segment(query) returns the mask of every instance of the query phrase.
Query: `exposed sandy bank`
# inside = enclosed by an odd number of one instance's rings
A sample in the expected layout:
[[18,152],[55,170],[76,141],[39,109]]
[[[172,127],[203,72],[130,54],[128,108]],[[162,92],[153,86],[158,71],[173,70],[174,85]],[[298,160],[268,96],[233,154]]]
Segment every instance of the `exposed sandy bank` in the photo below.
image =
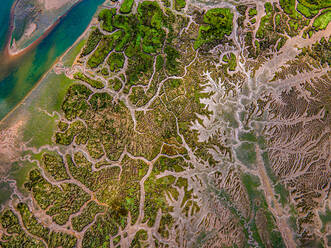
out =
[[43,4],[46,10],[51,10],[58,9],[65,5],[66,4],[71,2],[73,3],[79,1],[77,0],[37,0],[42,4]]

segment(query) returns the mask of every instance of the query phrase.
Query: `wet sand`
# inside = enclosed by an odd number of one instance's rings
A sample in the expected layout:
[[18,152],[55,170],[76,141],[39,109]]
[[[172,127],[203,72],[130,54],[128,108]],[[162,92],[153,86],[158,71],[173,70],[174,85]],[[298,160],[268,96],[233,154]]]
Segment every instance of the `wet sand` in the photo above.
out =
[[[18,50],[16,46],[11,47],[11,39],[14,28],[14,12],[16,5],[18,1],[15,2],[12,7],[11,12],[11,21],[9,35],[7,39],[7,43],[4,54],[4,58],[0,58],[5,60],[2,61],[7,61],[10,63],[11,59],[12,59],[25,53],[33,49],[52,31],[67,14],[73,8],[79,3],[83,0],[79,0],[75,3],[61,16],[50,26],[44,31],[42,35],[31,44],[25,48],[19,49]],[[55,2],[49,5],[54,6],[56,3],[59,7],[63,6],[63,2],[68,2],[71,0],[43,0],[41,1],[46,1],[45,6],[47,6],[47,2]]]

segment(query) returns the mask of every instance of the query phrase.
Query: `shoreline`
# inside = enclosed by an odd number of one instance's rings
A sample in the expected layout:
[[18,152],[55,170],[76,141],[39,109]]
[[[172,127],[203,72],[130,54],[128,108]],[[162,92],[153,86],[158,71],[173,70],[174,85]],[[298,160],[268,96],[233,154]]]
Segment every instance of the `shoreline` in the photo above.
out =
[[51,25],[47,28],[45,30],[42,35],[25,48],[19,49],[15,49],[11,48],[12,35],[14,28],[15,24],[14,23],[14,11],[16,6],[19,1],[20,0],[16,0],[13,5],[11,9],[10,17],[9,34],[7,39],[6,42],[7,43],[4,50],[4,56],[8,57],[10,61],[11,60],[23,55],[36,47],[42,42],[42,40],[46,38],[51,32],[60,22],[70,11],[80,3],[84,0],[80,0],[75,3],[62,15]]
[[[3,124],[4,126],[5,121],[8,120],[8,119],[12,113],[16,111],[20,106],[24,104],[24,103],[31,94],[43,81],[46,77],[54,68],[57,63],[63,59],[65,55],[67,55],[69,51],[77,45],[84,37],[90,29],[93,24],[95,16],[93,16],[89,24],[85,30],[68,49],[59,57],[57,58],[51,66],[36,83],[31,89],[24,97],[20,102],[18,102],[16,106],[11,110],[1,119],[0,120],[0,128]],[[80,2],[82,0],[78,1]],[[20,55],[15,55],[18,56]]]

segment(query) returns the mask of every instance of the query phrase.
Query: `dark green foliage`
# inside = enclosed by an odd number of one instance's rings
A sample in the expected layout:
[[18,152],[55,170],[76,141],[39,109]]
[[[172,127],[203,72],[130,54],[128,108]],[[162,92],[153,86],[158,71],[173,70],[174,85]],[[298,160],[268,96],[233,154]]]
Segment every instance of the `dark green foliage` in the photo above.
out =
[[105,208],[103,206],[99,206],[98,204],[93,201],[92,201],[88,203],[88,204],[81,214],[72,218],[71,220],[72,222],[73,229],[79,232],[81,232],[83,229],[85,227],[93,221],[97,213],[99,213],[103,212]]
[[297,4],[297,11],[307,18],[312,18],[317,15],[319,11],[318,10],[314,10],[310,9],[304,5],[299,2]]
[[164,18],[165,18],[163,13],[157,2],[147,1],[145,1],[140,4],[139,5],[137,10],[138,14],[138,18],[139,20],[141,25],[148,26],[154,28],[160,29],[164,24]]
[[109,57],[107,62],[109,65],[110,66],[110,70],[114,72],[118,72],[121,68],[123,68],[125,58],[124,57],[123,53],[118,53],[114,52],[112,53],[111,53]]
[[97,184],[95,175],[93,175],[92,170],[92,163],[87,160],[83,153],[77,151],[74,155],[74,159],[68,154],[67,153],[66,158],[69,170],[72,176],[90,189],[90,190],[95,191],[98,184]]
[[105,214],[101,216],[98,216],[95,222],[85,233],[83,239],[83,248],[106,247],[110,247],[111,237],[115,236],[118,232],[119,228],[118,223],[121,223],[121,221],[126,221],[127,213],[124,208],[121,214],[114,212],[110,211]]
[[[70,127],[64,132],[57,132],[55,138],[56,136],[56,142],[57,144],[66,145],[70,145],[73,141],[76,136],[80,137],[78,135],[86,130],[85,126],[82,121],[78,120],[80,121],[76,121],[70,124]],[[55,175],[56,172],[54,171],[49,171]],[[57,175],[58,178],[64,176]],[[78,142],[81,143],[87,143],[85,142]],[[61,172],[61,174],[65,173],[63,172]]]
[[50,248],[65,247],[72,248],[77,247],[77,239],[75,236],[62,232],[58,232],[52,231],[49,237],[48,245]]
[[165,196],[166,192],[173,191],[176,197],[178,193],[175,188],[171,187],[175,184],[176,178],[173,176],[168,176],[156,179],[156,171],[145,181],[145,193],[146,191],[144,210],[145,214],[144,221],[147,221],[149,227],[155,224],[157,213],[161,208],[162,213],[166,213],[170,211],[171,213],[171,209],[168,205]]
[[140,229],[135,235],[135,236],[130,245],[130,248],[140,248],[145,247],[145,246],[141,244],[145,241],[147,241],[148,237],[147,231],[143,229]]
[[317,10],[329,7],[331,7],[331,0],[298,0],[301,4],[312,10]]
[[[168,28],[170,33],[168,39],[170,42],[170,36],[173,36],[174,31],[172,25],[175,20],[174,16],[170,11],[167,15],[172,14],[172,17],[166,17],[162,10],[159,6],[157,2],[145,1],[138,5],[136,14],[126,15],[116,14],[113,9],[102,10],[99,15],[99,20],[102,20],[102,29],[109,31],[115,31],[115,33],[107,36],[103,36],[98,47],[92,56],[88,59],[88,65],[92,68],[97,68],[114,48],[116,52],[124,52],[128,58],[128,68],[126,71],[127,84],[124,90],[125,94],[129,91],[130,87],[138,82],[140,77],[146,76],[147,77],[151,74],[153,67],[154,54],[159,53],[164,45],[166,35],[165,28]],[[117,53],[112,53],[109,57],[108,63],[112,71],[117,72],[124,64],[124,58],[123,54]],[[176,61],[169,62],[171,58],[168,61],[168,69],[175,70]],[[162,57],[159,57],[157,62],[158,68],[161,67]],[[122,7],[131,2],[129,1],[124,1]],[[117,91],[120,85],[117,83],[114,89]]]
[[183,82],[179,79],[175,79],[167,81],[170,83],[168,83],[171,88],[174,89],[178,88],[182,83]]
[[[103,37],[96,51],[89,59],[88,63],[91,68],[94,68],[100,65],[104,60],[110,51],[114,48],[116,52],[121,52],[125,50],[125,54],[130,58],[128,62],[128,69],[126,73],[128,81],[128,87],[138,81],[139,77],[150,71],[153,66],[153,57],[148,54],[155,54],[161,49],[165,39],[165,32],[162,27],[166,24],[164,20],[165,16],[159,6],[156,2],[144,2],[139,4],[136,15],[114,15],[114,12],[110,10],[105,10],[101,12],[99,16],[103,21],[103,26],[112,26],[107,30],[114,30],[114,28],[120,29],[112,35]],[[116,72],[119,69],[123,67],[124,61],[124,55],[117,53],[113,53],[109,58],[108,62],[111,70]]]
[[164,215],[163,215],[160,222],[160,226],[158,230],[158,231],[163,238],[169,238],[169,231],[167,229],[168,227],[171,231],[171,229],[175,221],[173,217],[168,213]]
[[64,131],[69,127],[68,123],[67,123],[63,121],[59,121],[58,125],[58,129],[63,132]]
[[287,40],[287,37],[283,37],[285,36],[281,37],[279,41],[278,42],[276,50],[279,51],[281,48],[282,47],[284,46]]
[[132,59],[129,59],[128,68],[126,71],[127,79],[129,85],[128,86],[134,85],[138,80],[140,76],[142,76],[149,71],[151,71],[151,69],[153,65],[153,60],[152,56],[149,55],[144,53],[140,53],[135,55]]
[[[295,6],[296,0],[280,0],[279,3],[282,8],[284,11],[286,13],[292,17],[292,18],[296,18],[296,13],[297,13],[295,9]],[[269,4],[271,5],[270,2]]]
[[207,11],[203,18],[205,24],[200,27],[198,37],[194,44],[194,48],[197,49],[206,44],[213,43],[211,42],[222,40],[225,35],[230,35],[232,31],[233,14],[230,9],[226,8],[214,8],[216,9],[211,9]]
[[81,51],[81,55],[82,57],[87,55],[89,54],[96,48],[102,37],[103,36],[99,29],[98,28],[94,30],[93,30],[90,35],[82,52]]
[[267,36],[267,34],[268,34],[274,30],[273,25],[273,19],[272,6],[269,2],[269,4],[266,3],[265,5],[265,9],[266,15],[261,18],[260,25],[257,32],[256,33],[256,38],[262,39],[263,38]]
[[85,82],[92,86],[93,87],[97,89],[101,89],[104,88],[104,84],[100,81],[96,80],[94,80],[88,77],[82,73],[80,72],[78,72],[74,74],[74,78]]
[[125,14],[130,13],[134,2],[134,0],[124,0],[120,8],[120,12]]
[[[291,36],[295,35],[298,31],[299,25],[300,27],[303,25],[303,21],[298,19],[289,19],[284,13],[280,14],[276,14],[276,9],[268,2],[264,4],[266,15],[261,18],[260,24],[256,33],[256,37],[255,44],[251,44],[255,49],[251,48],[249,56],[255,58],[260,55],[272,49],[279,51],[280,49],[285,43],[287,39],[286,35],[281,35],[286,32]],[[250,40],[246,39],[247,42],[252,43],[252,38],[249,32],[246,36],[250,35],[249,39]]]
[[25,233],[21,227],[17,217],[12,211],[13,210],[5,210],[2,214],[0,218],[0,222],[2,226],[6,231],[9,235],[7,235],[3,234],[0,241],[0,247],[5,248],[27,247],[36,248],[44,248],[45,246],[42,242],[29,236]]
[[122,34],[121,30],[116,32],[108,36],[103,36],[103,38],[101,40],[99,45],[95,51],[89,59],[87,63],[88,63],[89,67],[94,68],[98,67],[101,63],[103,63],[108,54],[115,48],[116,43],[120,38]]
[[223,61],[227,63],[226,68],[227,68],[231,71],[235,71],[235,70],[237,66],[237,61],[236,57],[233,53],[229,53],[231,54],[224,55],[222,59]]
[[108,76],[109,74],[109,72],[107,68],[103,68],[101,71],[101,74],[104,76]]
[[186,1],[184,0],[174,0],[175,4],[175,8],[178,12],[179,11],[185,7],[186,5]]
[[87,143],[87,145],[86,147],[89,154],[92,158],[97,159],[101,158],[105,153],[104,154],[103,148],[101,144],[101,139],[95,138],[90,138]]
[[63,160],[61,156],[57,154],[45,153],[42,156],[42,163],[48,173],[56,180],[62,180],[69,179],[69,177],[66,172],[65,166]]
[[165,24],[165,17],[157,2],[152,2],[146,1],[138,5],[138,10],[139,30],[139,34],[142,38],[142,47],[144,52],[149,53],[155,53],[161,48],[163,43],[165,39],[165,32],[162,28]]
[[170,75],[174,75],[174,74],[178,73],[178,67],[179,63],[177,60],[180,56],[179,52],[173,47],[168,45],[168,46],[165,47],[164,51],[166,55],[166,62],[165,66]]
[[257,11],[256,8],[251,8],[248,13],[250,17],[256,16],[257,15]]
[[155,66],[156,71],[160,71],[163,67],[164,63],[164,59],[162,55],[158,55],[156,58],[156,68]]
[[309,48],[302,48],[302,53],[301,51],[300,55],[304,55],[308,54],[311,57],[318,61],[322,65],[327,64],[329,67],[331,64],[331,37],[328,41],[324,38],[323,38],[318,42],[317,42],[314,44]]
[[119,78],[115,78],[115,79],[109,81],[109,85],[113,90],[118,91],[122,88],[122,83],[120,79]]
[[80,117],[82,118],[86,117],[86,112],[89,107],[86,101],[90,94],[92,94],[92,91],[85,86],[81,84],[72,84],[67,91],[65,98],[62,104],[62,109],[65,113],[65,117],[70,121],[76,118],[76,117]]
[[[99,201],[106,203],[109,207],[108,212],[101,216],[98,216],[96,221],[92,226],[85,234],[83,242],[83,247],[98,247],[102,245],[109,245],[110,237],[114,237],[117,233],[120,226],[123,230],[127,224],[127,216],[130,211],[132,225],[136,222],[139,214],[140,188],[139,182],[146,174],[149,166],[140,160],[133,160],[125,156],[122,163],[121,177],[119,179],[118,176],[120,171],[118,169],[117,173],[112,172],[112,175],[118,175],[110,181],[106,177],[105,179],[107,183],[100,182],[97,188],[99,189],[97,195]],[[104,178],[105,172],[100,173]]]
[[171,4],[170,0],[161,0],[164,6],[169,8],[171,5]]
[[112,98],[109,94],[105,92],[100,92],[102,93],[96,93],[91,96],[89,102],[91,106],[94,111],[101,111],[105,109],[105,108],[109,108],[112,104]]
[[19,203],[17,206],[18,211],[19,211],[23,221],[24,225],[29,232],[34,235],[41,238],[47,242],[48,242],[50,230],[47,228],[43,227],[31,213],[28,207],[25,203]]
[[[119,167],[115,166],[116,167],[106,168],[93,172],[92,171],[92,163],[88,161],[84,154],[81,152],[76,152],[72,158],[68,153],[66,156],[67,163],[70,172],[74,178],[83,184],[92,191],[97,191],[101,192],[107,189],[108,185],[112,183],[116,183],[116,179],[118,179],[119,173]],[[102,200],[106,202],[106,199]],[[102,194],[100,193],[100,198]]]
[[70,215],[74,213],[78,212],[81,207],[86,201],[90,199],[90,196],[79,187],[77,185],[70,183],[65,183],[61,184],[61,188],[54,186],[46,181],[38,170],[32,170],[29,175],[29,179],[25,186],[32,193],[38,204],[41,208],[45,210],[47,209],[46,214],[50,215],[55,223],[61,225],[65,224],[68,220]]
[[19,233],[21,232],[21,227],[18,220],[17,216],[10,210],[7,210],[2,213],[0,221],[2,226],[7,229],[8,234]]
[[240,15],[244,16],[246,13],[246,11],[248,7],[245,5],[239,5],[236,7],[237,11],[241,14]]
[[113,18],[116,14],[116,9],[114,8],[110,9],[104,9],[100,12],[98,17],[99,21],[103,21],[102,22],[101,26],[103,30],[110,32],[114,31],[115,27],[114,29],[113,22]]

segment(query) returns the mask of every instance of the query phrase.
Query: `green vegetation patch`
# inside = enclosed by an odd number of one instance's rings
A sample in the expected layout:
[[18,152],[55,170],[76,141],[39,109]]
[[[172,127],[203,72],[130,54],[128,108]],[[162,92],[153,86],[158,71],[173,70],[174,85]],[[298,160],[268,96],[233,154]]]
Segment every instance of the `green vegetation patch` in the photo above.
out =
[[[85,126],[82,121],[79,120],[72,123],[71,123],[69,127],[66,131],[62,132],[56,132],[55,137],[56,142],[57,144],[66,145],[70,145],[73,141],[76,136],[78,137],[79,134],[85,131]],[[49,168],[48,169],[50,173],[54,174],[55,177],[58,178],[64,177],[64,175],[62,175],[64,172],[57,172],[53,170],[55,169],[50,167],[52,166],[48,165]],[[62,176],[55,174],[57,173],[61,173],[61,175]],[[85,143],[87,142],[83,142],[81,143]]]
[[97,89],[101,89],[105,87],[103,83],[100,81],[92,79],[88,77],[84,74],[80,72],[78,72],[74,74],[74,78],[85,82],[92,86],[93,87]]
[[222,59],[224,63],[225,61],[227,64],[225,69],[227,69],[227,68],[231,71],[235,71],[235,70],[237,66],[237,59],[234,53],[229,53],[231,54],[224,55]]
[[87,63],[89,67],[94,68],[98,67],[101,63],[103,63],[108,54],[115,48],[116,43],[120,38],[122,34],[121,30],[107,36],[103,36],[97,48],[90,58],[89,56],[89,58]]
[[[286,14],[288,14],[291,18],[296,19],[300,19],[301,17],[301,15],[297,12],[295,8],[296,2],[296,0],[280,0],[279,3],[282,8]],[[266,4],[270,4],[271,5],[270,3],[266,3]]]
[[17,208],[22,218],[23,223],[27,230],[32,234],[43,239],[48,245],[50,247],[66,247],[71,248],[76,247],[77,240],[75,236],[67,234],[68,233],[50,231],[50,229],[46,227],[45,227],[40,223],[37,221],[36,217],[32,214],[27,205],[28,204],[22,203],[17,204]]
[[118,53],[115,52],[111,53],[109,57],[107,62],[109,65],[111,71],[113,72],[117,72],[123,67],[125,60],[123,53]]
[[134,0],[124,0],[120,8],[120,12],[124,14],[127,14],[131,12],[134,2]]
[[255,144],[250,143],[246,142],[244,142],[236,149],[236,153],[237,157],[244,165],[249,166],[253,165],[256,161],[256,157]]
[[323,13],[316,18],[313,23],[313,27],[317,30],[323,30],[327,27],[331,20],[331,10],[328,10]]
[[178,11],[179,11],[184,8],[185,8],[186,4],[186,1],[184,0],[174,0],[175,5],[175,9]]
[[298,2],[297,5],[297,11],[301,13],[301,14],[307,18],[312,18],[317,15],[319,11],[317,10],[312,10],[307,7],[304,5]]
[[204,23],[199,29],[199,34],[197,39],[194,44],[194,48],[197,49],[205,44],[209,44],[215,41],[223,39],[224,35],[230,35],[232,31],[233,18],[233,14],[230,9],[226,8],[214,8],[216,9],[211,9],[206,12],[203,18]]
[[110,88],[116,91],[117,91],[121,90],[123,86],[121,80],[119,78],[115,78],[111,80],[110,79],[109,84]]
[[147,231],[143,229],[141,229],[137,232],[136,232],[135,236],[132,241],[130,245],[130,248],[134,248],[147,247],[144,245],[148,245],[146,241],[147,241],[148,237]]
[[240,132],[239,135],[239,140],[253,142],[257,142],[257,139],[254,133],[252,132]]
[[272,214],[268,209],[268,206],[263,193],[258,188],[261,184],[259,178],[256,176],[248,174],[243,174],[241,178],[244,185],[247,191],[251,204],[251,208],[254,213],[254,219],[250,221],[249,225],[253,234],[254,239],[258,242],[262,248],[266,242],[271,242],[271,247],[277,247],[281,248],[286,247],[283,241],[281,234],[277,228],[274,216]]
[[179,53],[174,47],[170,46],[166,46],[164,50],[164,51],[166,55],[166,60],[165,67],[169,73],[169,74],[173,75],[177,73],[178,73],[178,68],[179,62],[177,61],[180,57],[180,55]]
[[110,32],[114,31],[113,20],[113,18],[116,14],[116,8],[111,8],[113,9],[104,9],[101,11],[100,12],[98,16],[98,20],[102,22],[101,27],[104,30]]
[[257,11],[256,8],[252,8],[248,10],[250,11],[248,13],[250,17],[253,17],[257,15]]
[[25,233],[20,225],[18,218],[13,212],[12,210],[6,210],[4,211],[3,211],[0,217],[0,221],[2,228],[4,228],[9,235],[2,235],[0,242],[0,246],[3,247],[22,247],[23,243],[25,247],[40,248],[44,248],[45,246],[42,242],[42,241],[33,238]]
[[25,186],[32,194],[34,198],[40,207],[44,210],[46,210],[46,214],[52,217],[52,220],[56,223],[60,225],[64,225],[68,220],[70,215],[79,211],[83,204],[90,199],[90,196],[79,187],[77,185],[70,183],[62,183],[61,188],[57,186],[54,186],[44,179],[39,170],[32,170],[29,174],[29,179]]
[[69,177],[66,171],[63,159],[61,156],[56,153],[52,154],[52,153],[47,152],[42,154],[42,163],[47,172],[56,180],[62,180],[69,179]]
[[8,201],[9,200],[11,195],[13,192],[12,188],[10,187],[9,183],[5,182],[0,182],[0,193],[1,191],[0,198],[0,206],[4,203]]
[[92,201],[88,203],[88,204],[81,214],[72,218],[71,220],[74,231],[75,230],[79,232],[81,232],[84,228],[85,227],[93,221],[96,215],[97,214],[102,212],[106,209],[102,206],[99,206],[96,202]]
[[283,207],[287,204],[288,204],[289,197],[289,193],[286,189],[284,185],[280,183],[277,183],[274,188],[276,195],[277,193],[279,197],[278,200],[282,205]]
[[303,5],[312,10],[319,10],[325,8],[331,7],[331,0],[298,0],[299,3]]
[[326,210],[323,214],[323,212],[319,212],[319,216],[322,223],[321,233],[322,232],[324,233],[326,230],[326,226],[331,223],[331,211],[327,205]]
[[81,57],[85,56],[89,54],[96,48],[100,41],[103,35],[102,34],[98,28],[96,28],[96,29],[92,31],[88,39],[87,40],[86,44],[84,48],[81,53]]

